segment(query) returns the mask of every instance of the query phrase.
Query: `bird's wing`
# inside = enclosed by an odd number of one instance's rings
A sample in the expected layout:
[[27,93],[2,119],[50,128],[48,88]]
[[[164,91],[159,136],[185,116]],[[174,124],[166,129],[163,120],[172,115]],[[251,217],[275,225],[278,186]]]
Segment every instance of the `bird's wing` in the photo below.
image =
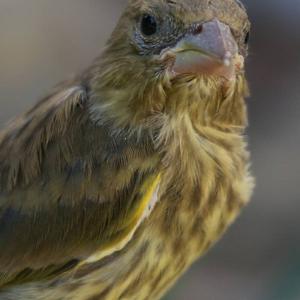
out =
[[38,280],[54,276],[72,268],[82,261],[90,258],[98,259],[106,253],[110,253],[124,246],[131,237],[145,215],[151,200],[154,196],[159,184],[159,175],[151,169],[151,163],[144,162],[143,154],[148,148],[147,142],[138,143],[140,146],[132,146],[130,139],[113,138],[108,129],[102,129],[89,120],[87,111],[89,106],[84,89],[79,86],[73,86],[56,93],[40,102],[30,111],[14,121],[0,133],[0,287],[21,282]]

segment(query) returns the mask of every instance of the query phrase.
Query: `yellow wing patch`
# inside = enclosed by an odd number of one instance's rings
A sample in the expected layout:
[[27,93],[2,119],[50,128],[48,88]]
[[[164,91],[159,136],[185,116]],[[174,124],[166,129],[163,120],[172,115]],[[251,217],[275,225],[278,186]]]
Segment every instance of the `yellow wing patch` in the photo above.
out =
[[82,264],[95,262],[111,254],[124,248],[131,239],[139,226],[149,215],[153,209],[155,205],[158,200],[158,194],[159,184],[161,179],[161,175],[159,174],[156,176],[152,176],[145,180],[141,188],[140,192],[142,196],[138,206],[136,208],[128,218],[128,222],[126,222],[126,229],[124,230],[122,235],[106,244],[100,249],[86,260],[82,262]]

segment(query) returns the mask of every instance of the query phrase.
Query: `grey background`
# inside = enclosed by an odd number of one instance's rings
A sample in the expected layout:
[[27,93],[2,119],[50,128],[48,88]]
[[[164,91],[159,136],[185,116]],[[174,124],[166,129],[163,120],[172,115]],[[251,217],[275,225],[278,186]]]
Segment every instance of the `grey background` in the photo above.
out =
[[[250,55],[247,64],[252,96],[248,101],[250,114],[249,140],[253,159],[253,169],[257,179],[257,186],[253,200],[241,217],[212,251],[196,264],[190,270],[178,283],[167,298],[174,300],[293,300],[300,299],[300,238],[299,234],[300,220],[300,191],[300,163],[299,159],[300,139],[299,129],[300,103],[300,0],[284,0],[247,0],[246,4],[253,24]],[[0,0],[0,120],[1,126],[12,117],[27,108],[38,99],[50,91],[52,86],[85,68],[100,52],[126,1],[88,0]]]

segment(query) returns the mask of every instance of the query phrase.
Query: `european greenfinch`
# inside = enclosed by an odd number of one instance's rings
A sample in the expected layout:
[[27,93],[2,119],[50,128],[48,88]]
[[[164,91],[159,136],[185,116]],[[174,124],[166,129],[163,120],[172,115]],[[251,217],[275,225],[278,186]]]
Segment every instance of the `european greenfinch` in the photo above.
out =
[[213,245],[235,219],[250,197],[253,187],[253,180],[249,170],[249,156],[244,132],[247,124],[247,112],[245,100],[248,90],[244,72],[244,61],[247,55],[250,26],[245,7],[237,0],[130,0],[103,53],[83,74],[57,88],[54,92],[9,124],[0,134],[0,299],[23,300],[35,299],[66,300],[127,299],[131,300],[160,299],[193,262]]

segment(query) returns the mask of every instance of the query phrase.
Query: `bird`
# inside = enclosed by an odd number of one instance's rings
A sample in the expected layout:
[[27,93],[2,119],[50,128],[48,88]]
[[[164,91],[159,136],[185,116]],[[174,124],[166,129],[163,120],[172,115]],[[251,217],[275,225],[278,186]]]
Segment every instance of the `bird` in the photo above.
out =
[[238,0],[129,0],[125,9],[99,57],[81,73],[57,86],[49,95],[6,125],[0,132],[0,300],[58,299],[67,300],[147,300],[161,299],[191,265],[217,242],[250,199],[255,183],[251,171],[251,162],[245,130],[248,124],[246,97],[250,96],[245,70],[251,26],[245,6]]

